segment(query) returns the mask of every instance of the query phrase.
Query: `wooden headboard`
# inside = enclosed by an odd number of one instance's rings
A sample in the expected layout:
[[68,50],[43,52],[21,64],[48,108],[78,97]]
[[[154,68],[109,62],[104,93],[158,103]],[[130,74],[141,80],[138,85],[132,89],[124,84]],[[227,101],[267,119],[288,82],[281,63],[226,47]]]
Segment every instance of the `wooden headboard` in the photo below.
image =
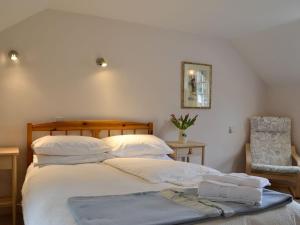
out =
[[111,131],[119,131],[123,135],[125,131],[132,131],[133,134],[135,134],[139,131],[145,131],[149,134],[153,134],[153,122],[147,123],[120,121],[96,120],[89,120],[85,121],[66,121],[54,122],[37,124],[27,123],[27,166],[33,161],[33,151],[31,147],[33,140],[33,132],[45,132],[49,135],[54,135],[57,133],[61,134],[68,135],[72,132],[78,132],[78,135],[85,136],[91,136],[96,138],[100,138],[100,132],[107,131],[107,136],[111,136]]

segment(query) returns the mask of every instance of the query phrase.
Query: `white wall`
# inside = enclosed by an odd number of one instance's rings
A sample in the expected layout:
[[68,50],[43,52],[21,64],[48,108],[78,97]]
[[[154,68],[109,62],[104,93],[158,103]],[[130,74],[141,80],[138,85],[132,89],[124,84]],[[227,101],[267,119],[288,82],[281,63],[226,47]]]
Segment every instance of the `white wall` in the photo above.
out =
[[[26,122],[42,122],[54,120],[58,116],[62,116],[66,119],[117,119],[151,121],[155,122],[155,133],[165,139],[177,139],[176,129],[168,122],[170,113],[178,114],[183,113],[200,114],[196,125],[188,131],[189,138],[207,143],[206,165],[214,167],[223,171],[242,170],[244,162],[243,146],[248,137],[248,117],[262,113],[264,108],[265,85],[248,67],[228,42],[224,40],[202,39],[197,36],[116,21],[54,11],[45,11],[11,28],[0,33],[0,127],[0,145],[17,145],[21,147],[22,155],[20,162],[22,166],[21,174],[25,174],[25,160]],[[180,65],[183,60],[213,64],[212,110],[180,110]],[[20,64],[13,64],[6,58],[7,52],[12,48],[20,52]],[[102,69],[96,66],[95,59],[102,55],[109,63],[108,69]],[[228,134],[229,125],[233,126],[234,134]]]
[[299,77],[300,65],[299,61],[300,55],[300,47],[299,43],[300,35],[300,20],[298,20],[293,22],[272,27],[272,28],[248,35],[234,40],[233,44],[247,61],[252,68],[259,74],[266,83],[268,87],[268,91],[266,105],[267,109],[266,111],[268,115],[283,116],[287,116],[291,118],[293,122],[293,136],[294,142],[300,149],[300,107],[298,99],[300,95],[299,84],[300,86],[300,75]]
[[292,120],[292,135],[293,142],[296,146],[296,147],[300,148],[300,109],[299,98],[300,94],[299,85],[295,84],[296,85],[292,85],[283,87],[278,87],[276,86],[268,88],[267,105],[267,111],[269,115],[284,116],[290,117]]

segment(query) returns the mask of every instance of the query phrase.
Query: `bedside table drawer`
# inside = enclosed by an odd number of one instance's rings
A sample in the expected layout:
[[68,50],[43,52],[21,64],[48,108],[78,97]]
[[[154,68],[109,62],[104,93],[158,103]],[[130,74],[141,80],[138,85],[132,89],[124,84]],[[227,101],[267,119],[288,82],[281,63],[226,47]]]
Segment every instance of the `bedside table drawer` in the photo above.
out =
[[0,157],[0,170],[7,170],[12,169],[12,156],[4,156]]

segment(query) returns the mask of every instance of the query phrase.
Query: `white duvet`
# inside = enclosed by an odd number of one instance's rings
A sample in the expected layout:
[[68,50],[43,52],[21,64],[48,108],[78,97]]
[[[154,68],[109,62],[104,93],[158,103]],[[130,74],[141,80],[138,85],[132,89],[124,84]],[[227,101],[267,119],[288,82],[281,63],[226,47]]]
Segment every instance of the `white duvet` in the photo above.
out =
[[[148,191],[156,191],[175,186],[167,183],[152,183],[133,175],[124,172],[111,166],[102,163],[98,164],[94,163],[89,164],[67,165],[52,165],[40,167],[36,167],[30,166],[27,173],[25,182],[22,189],[23,201],[23,210],[25,225],[76,225],[76,224],[66,204],[68,198],[75,196],[93,196],[114,195]],[[241,216],[228,219],[223,219],[202,223],[204,225],[266,225],[289,225],[300,224],[300,207],[295,201],[285,207],[255,215]]]
[[183,186],[196,186],[202,179],[202,175],[220,175],[221,173],[214,169],[196,164],[191,163],[187,163],[179,161],[169,160],[154,159],[138,158],[115,158],[104,161],[104,163],[120,170],[129,174],[137,176],[150,182],[151,183],[164,183],[164,182],[178,185]]

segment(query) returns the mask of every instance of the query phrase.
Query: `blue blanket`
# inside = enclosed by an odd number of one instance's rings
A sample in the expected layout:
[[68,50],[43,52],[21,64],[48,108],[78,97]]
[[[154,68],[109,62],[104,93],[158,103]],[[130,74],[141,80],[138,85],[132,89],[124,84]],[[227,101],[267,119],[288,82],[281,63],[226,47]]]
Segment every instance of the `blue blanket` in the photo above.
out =
[[73,197],[68,200],[68,204],[75,219],[79,225],[173,225],[198,223],[210,219],[214,219],[222,217],[230,217],[236,215],[241,215],[259,212],[283,206],[293,201],[290,195],[268,190],[264,190],[263,195],[263,204],[260,206],[248,206],[244,204],[229,202],[224,203],[216,202],[200,199],[193,193],[181,192],[173,190],[167,190],[160,192],[148,192],[123,195],[92,197]]

